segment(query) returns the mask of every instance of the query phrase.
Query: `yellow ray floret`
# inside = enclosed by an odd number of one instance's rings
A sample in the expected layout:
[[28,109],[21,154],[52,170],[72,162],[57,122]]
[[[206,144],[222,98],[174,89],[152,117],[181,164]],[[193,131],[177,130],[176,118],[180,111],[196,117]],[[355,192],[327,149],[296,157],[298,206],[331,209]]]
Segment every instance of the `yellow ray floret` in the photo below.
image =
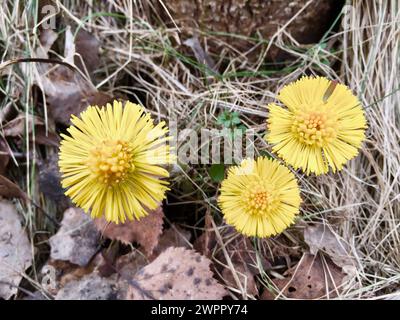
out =
[[227,223],[232,225],[240,232],[247,236],[268,237],[280,233],[293,223],[297,214],[298,214],[301,201],[300,192],[297,181],[293,173],[287,168],[275,160],[271,160],[265,157],[261,157],[256,160],[247,159],[242,162],[240,166],[230,168],[226,179],[222,183],[218,202]]
[[160,166],[171,163],[172,159],[168,145],[167,128],[164,121],[155,126],[150,116],[141,106],[128,102],[123,106],[121,102],[115,100],[113,105],[109,104],[105,107],[90,106],[78,117],[72,115],[72,124],[67,130],[70,135],[61,135],[63,139],[61,143],[59,157],[59,165],[62,176],[62,185],[66,190],[66,195],[70,197],[74,203],[86,212],[90,211],[93,218],[105,216],[106,220],[116,223],[125,222],[126,218],[130,220],[139,219],[147,214],[147,209],[154,210],[164,198],[168,183],[160,179],[169,176],[168,171]]
[[282,107],[275,104],[269,104],[269,120],[268,118],[266,140],[273,145],[272,150],[296,169],[300,168],[308,174],[313,173],[317,175],[327,173],[330,167],[332,171],[341,170],[344,164],[357,155],[362,142],[365,138],[365,130],[367,126],[365,115],[358,98],[343,84],[337,84],[323,77],[305,77],[283,88],[277,97],[286,107]]

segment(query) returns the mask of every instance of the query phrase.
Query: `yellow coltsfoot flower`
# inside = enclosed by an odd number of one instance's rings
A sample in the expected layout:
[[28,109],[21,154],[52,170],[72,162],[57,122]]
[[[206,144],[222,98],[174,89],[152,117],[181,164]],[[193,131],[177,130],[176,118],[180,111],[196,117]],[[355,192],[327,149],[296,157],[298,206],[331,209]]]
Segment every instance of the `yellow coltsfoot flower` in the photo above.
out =
[[168,171],[160,166],[171,163],[172,158],[166,141],[170,139],[166,135],[168,131],[164,121],[155,126],[150,116],[141,106],[128,102],[123,107],[121,102],[115,100],[113,105],[109,104],[105,107],[90,106],[78,117],[72,115],[72,125],[67,130],[70,135],[61,135],[63,139],[60,146],[59,165],[62,176],[62,187],[67,189],[65,193],[71,198],[74,203],[86,212],[90,211],[93,218],[105,216],[106,220],[117,223],[140,218],[147,215],[147,209],[152,210],[156,209],[164,198],[168,183],[159,178],[170,176]]
[[301,201],[300,192],[297,181],[293,173],[289,169],[282,165],[276,160],[271,160],[265,157],[261,157],[256,160],[247,159],[242,162],[240,166],[236,166],[229,169],[227,178],[222,183],[218,202],[227,223],[232,225],[240,232],[248,236],[267,237],[280,233],[293,223],[297,214],[298,214]]
[[269,110],[269,116],[266,140],[273,145],[272,150],[278,154],[285,161],[296,169],[300,168],[308,174],[313,173],[317,175],[327,173],[330,167],[332,171],[341,170],[344,164],[357,155],[362,142],[365,138],[366,120],[364,112],[358,99],[345,85],[336,83],[322,77],[304,77],[283,88],[277,97],[287,108],[282,107],[272,103],[268,106]]

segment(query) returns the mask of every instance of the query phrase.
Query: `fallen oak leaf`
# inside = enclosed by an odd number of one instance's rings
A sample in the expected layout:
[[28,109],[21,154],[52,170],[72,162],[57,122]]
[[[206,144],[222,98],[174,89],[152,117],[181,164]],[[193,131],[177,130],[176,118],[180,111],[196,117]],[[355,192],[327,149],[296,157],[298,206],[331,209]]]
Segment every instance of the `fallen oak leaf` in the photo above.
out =
[[151,255],[154,249],[157,245],[162,231],[164,214],[161,206],[158,208],[139,220],[133,220],[118,224],[107,222],[104,218],[100,218],[93,220],[96,226],[103,236],[112,240],[118,240],[125,244],[136,242],[141,245],[147,255]]
[[22,279],[22,275],[25,270],[31,266],[32,262],[32,252],[30,243],[27,235],[24,229],[22,228],[19,216],[13,204],[7,201],[0,201],[0,297],[6,300],[17,293],[19,284]]
[[98,250],[98,246],[100,235],[95,226],[92,219],[80,209],[76,208],[71,208],[65,211],[61,226],[57,233],[50,238],[49,241],[51,248],[50,257],[55,260],[63,260],[71,262],[80,266],[86,266]]
[[207,258],[192,250],[170,247],[156,258],[153,262],[141,269],[129,283],[130,284],[127,295],[128,300],[154,299],[161,300],[211,300],[222,299],[227,293],[223,286],[214,279],[210,267],[211,261]]

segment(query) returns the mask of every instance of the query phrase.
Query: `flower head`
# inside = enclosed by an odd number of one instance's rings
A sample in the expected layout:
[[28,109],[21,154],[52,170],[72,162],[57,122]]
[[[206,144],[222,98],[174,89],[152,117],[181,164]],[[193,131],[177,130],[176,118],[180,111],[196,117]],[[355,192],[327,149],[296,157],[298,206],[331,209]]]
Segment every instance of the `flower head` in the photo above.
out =
[[240,166],[236,166],[229,169],[227,178],[222,182],[219,200],[219,205],[227,223],[232,225],[240,232],[248,236],[267,237],[280,233],[293,223],[296,215],[298,214],[301,201],[299,188],[294,174],[276,160],[270,160],[265,157],[261,157],[256,160],[247,159],[242,162]]
[[105,107],[90,106],[78,117],[72,115],[72,125],[67,130],[70,135],[62,135],[59,159],[59,165],[62,176],[62,187],[67,188],[66,193],[76,205],[82,208],[87,212],[91,210],[92,217],[100,217],[104,215],[107,220],[117,223],[139,218],[147,215],[146,209],[155,210],[164,197],[167,189],[167,182],[159,179],[169,176],[169,172],[160,166],[171,162],[166,134],[168,130],[163,121],[155,126],[150,116],[141,106],[128,102],[123,107],[121,102],[114,101],[113,106],[109,104]]
[[305,77],[283,88],[277,97],[287,108],[273,104],[269,105],[268,131],[266,140],[273,145],[272,150],[296,169],[301,168],[308,174],[313,173],[318,175],[328,172],[330,166],[333,172],[341,170],[344,164],[358,154],[358,149],[365,137],[366,120],[359,101],[345,85],[336,83],[322,77]]

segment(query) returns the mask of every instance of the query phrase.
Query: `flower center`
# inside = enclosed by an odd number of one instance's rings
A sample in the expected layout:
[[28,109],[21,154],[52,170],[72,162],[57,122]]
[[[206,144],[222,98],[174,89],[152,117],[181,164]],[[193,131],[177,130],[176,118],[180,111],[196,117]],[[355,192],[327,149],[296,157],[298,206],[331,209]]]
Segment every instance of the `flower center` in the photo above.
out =
[[243,199],[243,203],[247,209],[250,214],[255,215],[261,215],[268,214],[276,207],[278,203],[278,199],[275,192],[273,190],[269,190],[261,183],[253,183],[244,193]]
[[319,106],[309,111],[300,111],[296,113],[292,127],[292,131],[300,142],[309,145],[321,147],[331,142],[337,136],[337,121],[335,115],[327,110],[323,106]]
[[132,162],[132,149],[128,143],[120,140],[106,140],[94,148],[90,152],[90,156],[87,163],[89,168],[99,181],[100,182],[111,186],[119,183],[125,179],[128,173],[134,170],[134,165]]

